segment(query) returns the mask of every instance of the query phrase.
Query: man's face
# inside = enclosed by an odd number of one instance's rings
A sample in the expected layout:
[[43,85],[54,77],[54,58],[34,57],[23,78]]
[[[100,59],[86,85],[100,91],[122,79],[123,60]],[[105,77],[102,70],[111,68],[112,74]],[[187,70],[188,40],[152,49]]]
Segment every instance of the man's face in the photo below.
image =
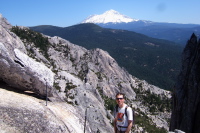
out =
[[123,95],[117,95],[116,97],[116,101],[119,106],[123,106],[124,102],[124,99]]

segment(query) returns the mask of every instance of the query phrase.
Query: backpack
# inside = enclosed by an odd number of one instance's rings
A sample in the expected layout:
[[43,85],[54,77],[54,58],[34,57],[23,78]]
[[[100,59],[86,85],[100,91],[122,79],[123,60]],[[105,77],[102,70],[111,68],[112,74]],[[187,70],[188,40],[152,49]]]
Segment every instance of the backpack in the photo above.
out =
[[[134,123],[135,119],[135,114],[133,113],[135,113],[133,109],[132,108],[133,120]],[[125,114],[128,119],[128,117],[127,110],[128,106],[126,106],[125,110]],[[119,108],[118,103],[115,108],[117,114],[118,110],[118,106]]]

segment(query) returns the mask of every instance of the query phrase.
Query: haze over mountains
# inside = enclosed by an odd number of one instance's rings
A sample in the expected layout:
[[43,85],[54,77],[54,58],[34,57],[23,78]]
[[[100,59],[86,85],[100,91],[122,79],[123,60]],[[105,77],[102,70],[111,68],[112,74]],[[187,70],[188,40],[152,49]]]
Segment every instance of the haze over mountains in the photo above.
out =
[[122,29],[132,31],[146,35],[151,37],[173,41],[180,44],[185,45],[187,42],[187,38],[193,33],[195,33],[199,38],[200,32],[200,25],[196,24],[187,24],[167,23],[153,22],[151,21],[134,19],[124,15],[114,10],[110,10],[100,15],[93,15],[81,22],[84,23],[94,23],[100,26],[105,28]]

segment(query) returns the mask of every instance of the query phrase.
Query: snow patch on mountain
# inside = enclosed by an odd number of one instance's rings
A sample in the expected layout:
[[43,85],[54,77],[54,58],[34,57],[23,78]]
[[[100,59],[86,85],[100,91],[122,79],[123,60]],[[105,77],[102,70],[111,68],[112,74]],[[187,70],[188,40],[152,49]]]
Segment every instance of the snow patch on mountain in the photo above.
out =
[[103,24],[110,23],[127,23],[135,21],[139,21],[137,19],[133,19],[129,17],[119,13],[119,12],[116,11],[111,9],[112,10],[107,11],[104,13],[100,15],[92,15],[88,17],[88,18],[81,22],[84,23],[105,23]]

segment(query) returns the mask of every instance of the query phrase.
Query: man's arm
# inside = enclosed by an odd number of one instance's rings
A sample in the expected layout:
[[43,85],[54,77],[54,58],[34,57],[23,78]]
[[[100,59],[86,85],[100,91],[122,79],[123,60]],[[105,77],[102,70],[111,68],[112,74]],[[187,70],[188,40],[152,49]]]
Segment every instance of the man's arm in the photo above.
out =
[[132,110],[133,109],[129,107],[127,110],[128,120],[128,125],[127,129],[125,133],[129,133],[134,123],[133,116],[134,115]]
[[114,120],[114,133],[117,133],[116,121],[116,117]]
[[132,120],[128,120],[128,125],[127,129],[125,133],[129,133],[133,125],[133,121]]

